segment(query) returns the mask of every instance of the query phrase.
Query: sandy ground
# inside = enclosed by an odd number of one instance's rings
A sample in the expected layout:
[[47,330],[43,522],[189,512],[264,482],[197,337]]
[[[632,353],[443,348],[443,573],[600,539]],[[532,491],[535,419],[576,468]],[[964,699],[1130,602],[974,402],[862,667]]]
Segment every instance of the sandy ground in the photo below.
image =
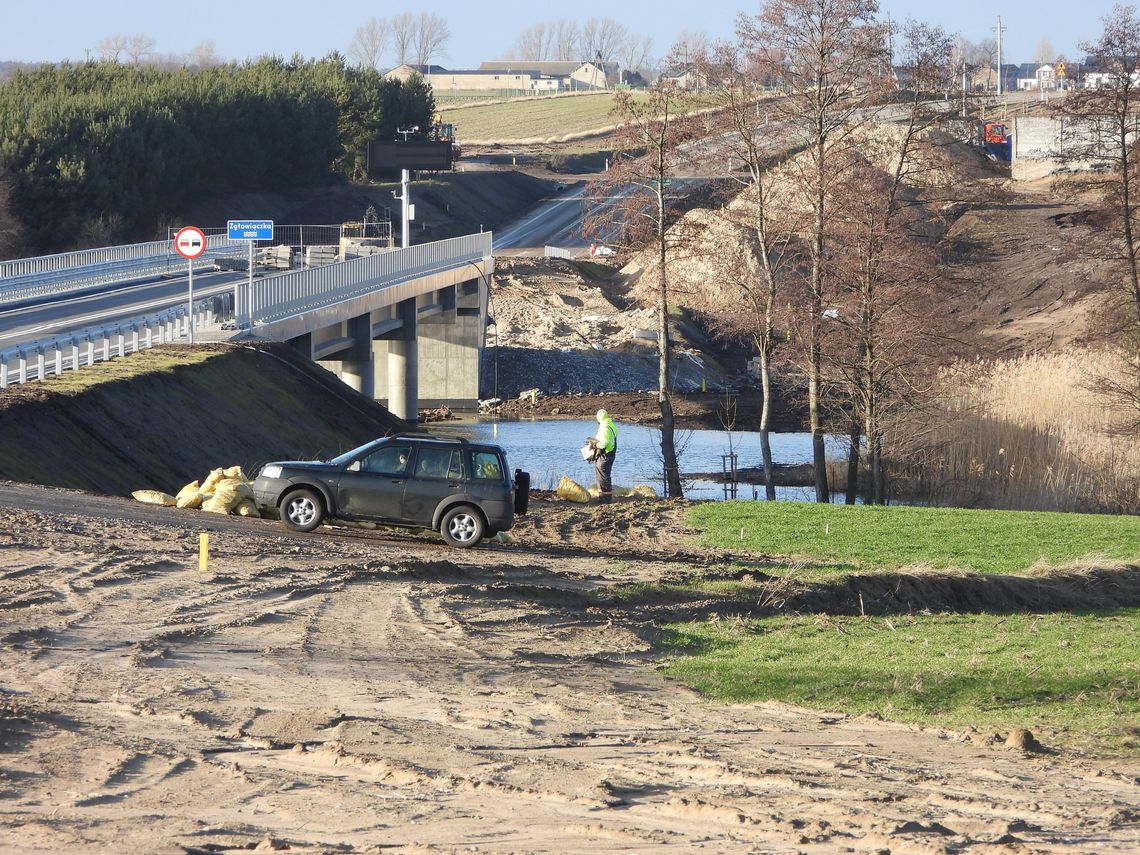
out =
[[[277,523],[206,515],[60,491],[0,485],[6,523],[0,538],[0,746],[0,852],[221,852],[244,849],[302,852],[802,852],[807,853],[1134,852],[1140,849],[1140,764],[1093,759],[1063,751],[1024,754],[983,738],[772,704],[725,706],[710,702],[661,677],[648,616],[593,593],[619,582],[657,579],[726,559],[691,547],[678,510],[662,503],[608,510],[539,502],[512,545],[449,551],[433,537],[329,530],[294,536]],[[199,532],[212,530],[208,572],[197,569]]]

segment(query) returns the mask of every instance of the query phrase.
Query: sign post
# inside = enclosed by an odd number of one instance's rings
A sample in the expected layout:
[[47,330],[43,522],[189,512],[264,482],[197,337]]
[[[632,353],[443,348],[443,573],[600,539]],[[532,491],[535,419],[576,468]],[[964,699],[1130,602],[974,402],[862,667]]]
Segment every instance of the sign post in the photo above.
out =
[[207,245],[207,240],[203,231],[196,227],[188,226],[179,230],[175,235],[173,240],[175,251],[180,255],[188,260],[188,283],[189,343],[194,345],[193,279],[193,260],[199,257],[205,252]]
[[272,220],[227,220],[227,234],[230,241],[248,240],[248,284],[247,297],[245,301],[240,300],[240,285],[235,281],[234,294],[234,317],[235,327],[241,329],[248,325],[249,301],[252,297],[254,258],[254,242],[260,240],[272,240],[274,224]]

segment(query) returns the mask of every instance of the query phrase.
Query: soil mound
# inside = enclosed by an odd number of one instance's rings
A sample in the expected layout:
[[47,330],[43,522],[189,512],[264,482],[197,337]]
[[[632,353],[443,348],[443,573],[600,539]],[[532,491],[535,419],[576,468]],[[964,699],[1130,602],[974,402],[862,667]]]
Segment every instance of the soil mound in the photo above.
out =
[[251,475],[261,463],[274,459],[328,457],[408,425],[378,404],[345,386],[333,375],[282,345],[240,346],[222,345],[167,345],[87,367],[82,372],[0,391],[0,431],[6,439],[0,450],[0,478],[119,495],[143,488],[173,491],[215,466],[239,464]]

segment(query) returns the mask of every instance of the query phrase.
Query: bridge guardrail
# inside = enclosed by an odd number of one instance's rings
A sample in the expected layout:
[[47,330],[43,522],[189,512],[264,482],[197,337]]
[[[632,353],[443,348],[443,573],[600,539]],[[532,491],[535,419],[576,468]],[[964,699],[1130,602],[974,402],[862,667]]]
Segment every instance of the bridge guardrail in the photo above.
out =
[[[0,262],[0,305],[14,303],[52,295],[76,291],[134,277],[180,272],[186,269],[187,261],[173,251],[169,240],[114,247],[86,250],[41,257]],[[195,270],[211,265],[216,258],[240,255],[247,251],[246,245],[229,242],[225,235],[207,237],[207,250],[195,263]]]
[[[155,346],[189,338],[189,309],[183,305],[153,315],[110,324],[94,326],[0,350],[0,389],[13,384],[45,379],[49,374],[60,375],[65,370],[77,371],[82,367]],[[196,304],[194,316],[196,329],[216,323],[213,298]]]
[[384,280],[384,287],[390,287],[418,277],[459,267],[469,262],[476,262],[492,254],[492,236],[489,231],[410,247],[358,258],[320,268],[281,274],[254,282],[248,305],[249,320],[254,325],[272,322],[338,303],[376,290],[376,280]]

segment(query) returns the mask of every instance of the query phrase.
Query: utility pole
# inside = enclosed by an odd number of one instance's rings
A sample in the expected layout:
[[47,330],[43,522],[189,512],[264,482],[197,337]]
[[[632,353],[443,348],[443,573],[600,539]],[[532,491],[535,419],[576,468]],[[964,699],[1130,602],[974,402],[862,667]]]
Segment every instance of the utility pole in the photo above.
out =
[[964,118],[967,114],[966,102],[967,82],[967,65],[964,59],[962,65],[962,93],[961,116]]
[[[410,235],[409,222],[411,214],[410,192],[410,174],[408,169],[401,169],[401,195],[397,196],[393,190],[393,197],[402,202],[402,217],[401,248],[407,248],[410,244]],[[406,143],[409,135],[419,132],[419,126],[414,126],[409,129],[398,129],[397,133],[402,134]]]
[[997,19],[997,26],[990,29],[996,32],[998,52],[997,56],[998,88],[998,94],[1000,97],[1003,93],[1003,77],[1002,64],[1003,60],[1002,49],[1002,34],[1006,28],[1002,24],[1000,15]]

